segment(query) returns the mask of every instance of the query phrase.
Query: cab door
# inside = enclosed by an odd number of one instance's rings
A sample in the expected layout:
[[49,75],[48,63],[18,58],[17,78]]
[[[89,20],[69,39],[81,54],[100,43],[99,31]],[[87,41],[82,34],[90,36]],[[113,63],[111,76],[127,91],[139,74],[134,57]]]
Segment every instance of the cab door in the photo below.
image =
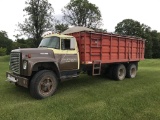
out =
[[75,70],[79,69],[79,54],[76,41],[75,38],[61,38],[61,58],[59,62],[59,67],[61,71],[68,71]]

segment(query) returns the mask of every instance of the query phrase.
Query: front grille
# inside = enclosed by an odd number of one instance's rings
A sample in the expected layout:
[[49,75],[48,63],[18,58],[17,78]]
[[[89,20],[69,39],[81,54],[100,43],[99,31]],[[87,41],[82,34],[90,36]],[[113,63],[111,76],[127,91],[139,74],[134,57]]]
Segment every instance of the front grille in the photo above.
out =
[[13,71],[15,73],[20,74],[20,53],[16,52],[12,52],[10,56],[10,67],[11,71]]

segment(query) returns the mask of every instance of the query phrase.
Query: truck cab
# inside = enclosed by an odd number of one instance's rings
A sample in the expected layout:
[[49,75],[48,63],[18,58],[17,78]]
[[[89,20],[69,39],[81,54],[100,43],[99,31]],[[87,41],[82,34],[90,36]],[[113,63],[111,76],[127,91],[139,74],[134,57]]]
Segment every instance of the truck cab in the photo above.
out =
[[43,38],[38,48],[16,49],[11,51],[10,60],[10,71],[5,73],[8,81],[14,83],[18,86],[22,86],[28,88],[29,88],[31,95],[35,98],[40,99],[53,95],[56,90],[57,87],[59,82],[66,79],[78,76],[80,64],[79,55],[79,51],[77,46],[77,42],[75,38],[75,37],[67,35],[55,34],[51,34],[44,37]]
[[79,54],[78,50],[77,43],[76,39],[72,36],[65,35],[53,34],[51,35],[45,36],[42,40],[39,46],[39,48],[46,48],[52,50],[55,56],[56,61],[58,62],[59,69],[61,72],[62,70],[64,74],[66,70],[67,73],[71,72],[69,71],[78,70],[79,68]]

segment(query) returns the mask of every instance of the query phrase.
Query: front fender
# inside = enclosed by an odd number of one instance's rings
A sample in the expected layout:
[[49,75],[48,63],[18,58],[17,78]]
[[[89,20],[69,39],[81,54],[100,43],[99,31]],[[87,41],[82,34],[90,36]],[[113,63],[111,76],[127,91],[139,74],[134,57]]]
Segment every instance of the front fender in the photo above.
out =
[[24,74],[27,76],[31,76],[33,71],[39,71],[41,69],[56,69],[57,72],[59,72],[59,68],[58,64],[56,60],[52,58],[46,58],[48,57],[44,58],[45,57],[41,58],[38,58],[28,59],[28,68]]

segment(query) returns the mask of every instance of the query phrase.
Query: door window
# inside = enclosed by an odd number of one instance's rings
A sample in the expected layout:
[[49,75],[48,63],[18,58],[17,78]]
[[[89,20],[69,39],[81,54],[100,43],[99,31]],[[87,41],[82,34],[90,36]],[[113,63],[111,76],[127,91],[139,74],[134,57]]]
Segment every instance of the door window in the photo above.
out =
[[62,39],[61,42],[61,49],[64,50],[75,50],[75,39],[73,38],[69,39]]

